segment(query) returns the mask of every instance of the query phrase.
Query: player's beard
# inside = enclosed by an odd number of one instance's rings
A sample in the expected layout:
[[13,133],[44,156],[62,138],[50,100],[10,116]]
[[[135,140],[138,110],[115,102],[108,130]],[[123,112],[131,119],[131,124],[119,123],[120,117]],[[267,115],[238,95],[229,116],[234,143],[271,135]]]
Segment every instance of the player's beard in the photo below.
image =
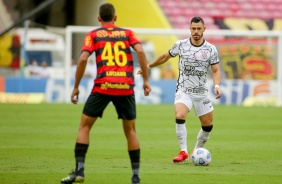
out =
[[194,34],[193,36],[193,38],[195,41],[199,41],[203,36],[203,32],[201,35],[197,34],[198,35]]

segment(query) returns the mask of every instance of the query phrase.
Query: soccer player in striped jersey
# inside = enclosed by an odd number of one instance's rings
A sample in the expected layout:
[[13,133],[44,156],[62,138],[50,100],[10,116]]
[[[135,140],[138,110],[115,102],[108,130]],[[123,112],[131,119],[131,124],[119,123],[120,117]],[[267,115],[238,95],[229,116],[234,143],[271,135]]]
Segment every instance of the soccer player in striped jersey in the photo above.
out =
[[[187,144],[187,131],[185,123],[187,115],[191,110],[194,105],[196,116],[199,117],[201,124],[201,128],[198,134],[196,143],[194,149],[203,147],[208,140],[213,126],[213,106],[208,96],[208,88],[206,87],[207,75],[209,67],[210,67],[213,74],[212,76],[214,84],[214,92],[217,94],[216,99],[220,98],[221,94],[219,85],[220,83],[220,70],[217,48],[203,38],[203,34],[206,28],[203,19],[199,17],[195,17],[191,19],[190,26],[191,37],[189,38],[177,41],[168,51],[158,56],[154,61],[147,65],[150,68],[160,65],[168,61],[172,57],[179,56],[179,74],[176,86],[175,100],[174,105],[176,129],[176,133],[180,146],[180,152],[173,160],[173,162],[177,163],[189,160]],[[140,74],[144,71],[141,70],[137,72]]]
[[151,90],[148,78],[147,60],[141,42],[133,31],[115,26],[114,23],[117,18],[114,6],[108,2],[100,6],[98,19],[101,23],[101,27],[89,32],[85,37],[80,58],[77,67],[74,88],[71,95],[71,101],[75,104],[78,102],[79,86],[81,79],[85,70],[88,57],[94,52],[96,56],[97,74],[92,91],[84,106],[79,129],[75,146],[75,157],[76,163],[74,172],[61,180],[61,184],[70,184],[74,182],[81,183],[84,181],[84,169],[85,159],[89,144],[90,130],[98,117],[102,117],[103,112],[107,105],[112,102],[116,109],[119,119],[122,119],[123,129],[127,140],[128,150],[132,171],[131,182],[135,184],[140,184],[139,170],[140,162],[140,147],[135,128],[136,116],[136,105],[134,93],[133,57],[130,48],[132,47],[137,53],[139,64],[143,71],[143,82],[144,95],[148,96]]

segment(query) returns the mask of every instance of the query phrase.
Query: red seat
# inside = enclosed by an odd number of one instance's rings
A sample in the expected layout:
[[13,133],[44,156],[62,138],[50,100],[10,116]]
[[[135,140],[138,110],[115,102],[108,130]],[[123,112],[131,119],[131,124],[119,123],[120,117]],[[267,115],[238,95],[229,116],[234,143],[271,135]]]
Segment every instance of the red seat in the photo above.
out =
[[271,2],[268,0],[212,0],[158,0],[160,6],[163,11],[167,16],[173,27],[181,28],[189,25],[191,18],[195,16],[199,16],[203,18],[207,26],[211,26],[211,28],[217,29],[214,23],[214,18],[236,17],[241,18],[258,18],[262,19],[267,20],[274,18],[282,18],[282,0],[271,0]]

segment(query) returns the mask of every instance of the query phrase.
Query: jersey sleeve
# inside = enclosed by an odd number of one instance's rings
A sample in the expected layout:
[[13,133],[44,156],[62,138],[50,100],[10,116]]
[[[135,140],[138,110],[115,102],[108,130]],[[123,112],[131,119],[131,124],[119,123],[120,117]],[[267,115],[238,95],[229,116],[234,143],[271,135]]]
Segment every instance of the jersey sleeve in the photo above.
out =
[[172,57],[175,57],[179,55],[179,51],[180,41],[178,41],[170,48],[169,53]]
[[140,39],[138,37],[135,32],[131,31],[129,31],[129,37],[130,45],[133,46],[136,44],[141,43]]
[[89,32],[85,37],[83,42],[81,52],[84,51],[86,51],[90,53],[90,54],[93,53],[95,48],[94,47],[94,42],[93,33],[91,32]]
[[217,48],[214,46],[210,48],[212,48],[210,63],[212,65],[219,63],[219,60]]

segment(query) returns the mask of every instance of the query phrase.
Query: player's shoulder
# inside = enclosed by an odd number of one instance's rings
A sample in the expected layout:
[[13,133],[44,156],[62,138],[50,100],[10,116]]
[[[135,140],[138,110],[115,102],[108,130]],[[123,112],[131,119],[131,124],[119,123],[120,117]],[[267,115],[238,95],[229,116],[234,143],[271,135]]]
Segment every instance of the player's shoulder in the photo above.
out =
[[129,28],[121,27],[116,27],[116,30],[121,31],[123,31],[127,34],[132,35],[130,34],[135,34],[135,31]]
[[123,30],[128,31],[126,30],[131,31],[130,29],[126,28],[113,25],[106,25],[108,26],[104,26],[98,27],[90,31],[89,32],[89,33],[94,32],[95,32],[103,30],[111,31],[112,30]]
[[211,47],[215,47],[215,45],[206,40],[205,41],[205,45]]
[[112,27],[108,28],[108,31],[110,29],[116,31],[122,31],[129,32],[133,32],[130,28],[122,27],[113,25]]
[[126,33],[126,34],[129,33],[133,32],[132,30],[125,28],[116,26],[104,27],[101,26],[101,27],[96,28],[88,32],[87,35],[94,36],[98,34],[99,35],[103,35],[108,33],[105,32],[112,31],[122,31]]
[[205,39],[205,44],[204,42],[205,47],[211,48],[212,49],[216,51],[217,50],[215,45],[206,40]]
[[99,28],[97,28],[93,29],[86,33],[88,34],[85,35],[94,35],[101,30],[102,30],[100,26]]
[[181,39],[177,41],[176,40],[176,44],[180,44],[178,45],[185,44],[192,44],[190,42],[190,38],[184,38],[186,39]]

